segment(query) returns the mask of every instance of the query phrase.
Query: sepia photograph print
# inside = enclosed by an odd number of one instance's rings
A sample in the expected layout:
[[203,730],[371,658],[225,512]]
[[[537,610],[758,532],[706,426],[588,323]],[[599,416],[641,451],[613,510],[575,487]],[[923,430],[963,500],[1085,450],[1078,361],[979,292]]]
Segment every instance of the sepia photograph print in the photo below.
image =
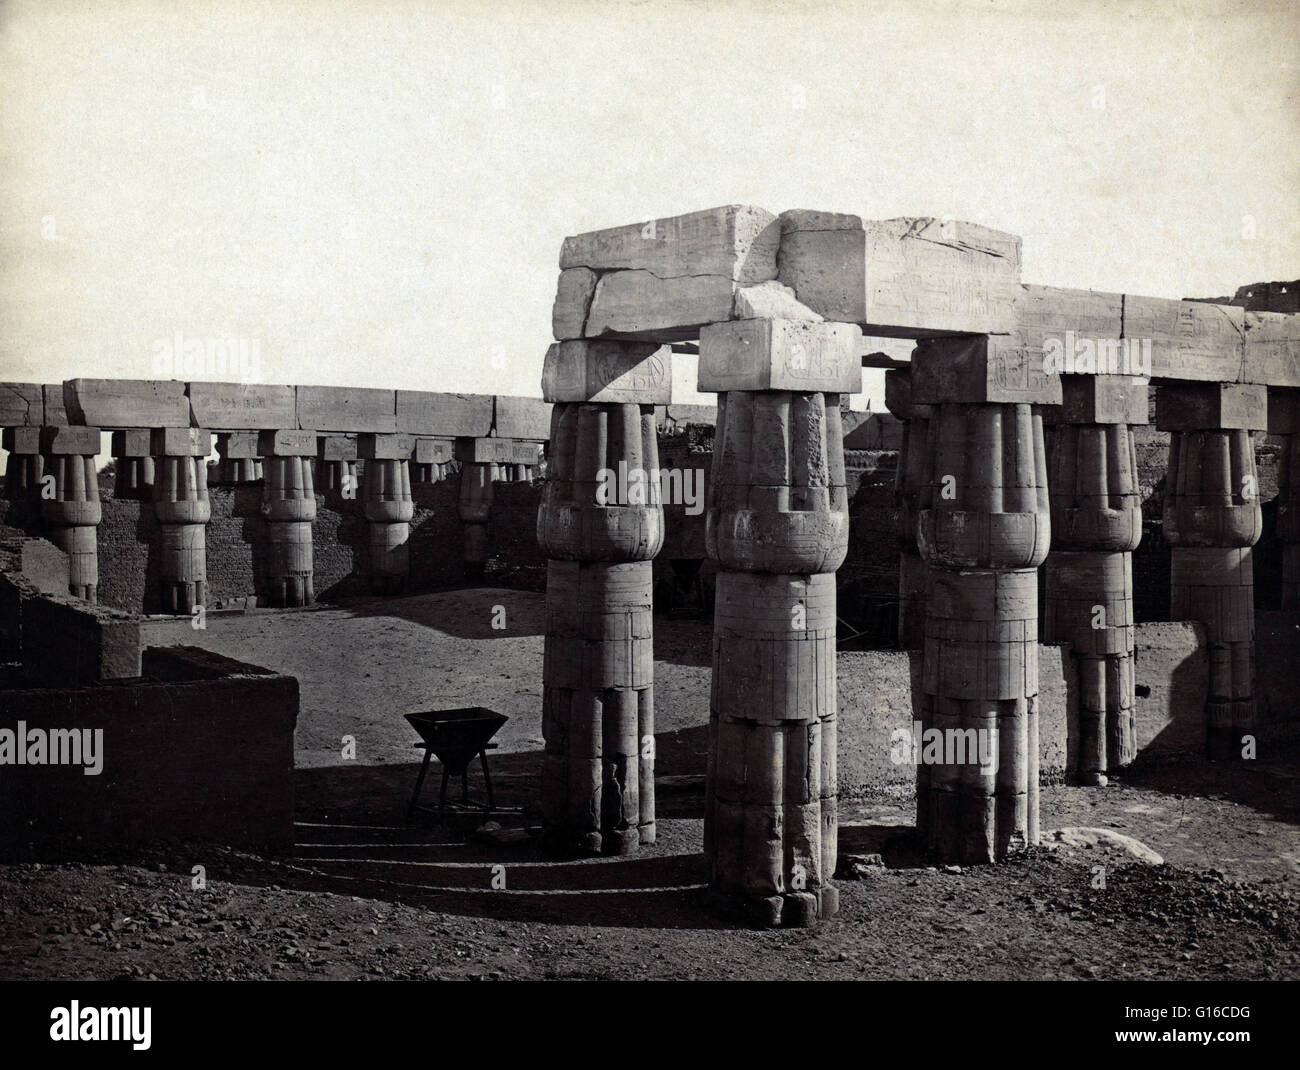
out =
[[[1286,1043],[1300,989],[1300,6],[1281,0],[0,0],[0,1021],[15,1055],[280,1055],[369,1059],[430,1037],[436,1054],[491,1064],[498,1044],[556,1039],[607,1014],[651,1039],[704,1026],[702,1000],[797,1000],[826,1025],[864,1019],[924,1051],[1006,1058],[1069,1046],[1080,1058]],[[742,1010],[735,1039],[778,1061],[801,1053]]]

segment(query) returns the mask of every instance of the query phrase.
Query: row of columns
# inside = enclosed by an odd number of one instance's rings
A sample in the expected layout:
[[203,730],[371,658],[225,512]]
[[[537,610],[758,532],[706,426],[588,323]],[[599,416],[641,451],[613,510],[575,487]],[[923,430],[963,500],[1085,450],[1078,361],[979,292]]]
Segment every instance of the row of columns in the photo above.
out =
[[[419,483],[439,482],[459,459],[463,478],[457,512],[465,527],[466,575],[481,579],[488,556],[486,526],[490,516],[493,481],[528,481],[540,459],[541,443],[498,439],[419,439],[406,435],[318,436],[313,430],[218,433],[213,483],[262,482],[261,514],[267,525],[271,602],[283,606],[305,606],[314,602],[312,524],[316,517],[315,468],[324,473],[325,487],[353,497],[359,488],[368,525],[371,586],[377,595],[400,592],[409,573],[412,465]],[[152,501],[160,530],[160,574],[163,611],[187,615],[206,600],[205,525],[211,517],[207,458],[212,451],[212,432],[195,428],[114,430],[111,449],[116,462],[115,497]],[[94,602],[98,596],[97,529],[103,516],[94,461],[100,447],[100,428],[84,426],[4,428],[3,446],[9,452],[5,491],[10,498],[39,499],[42,519],[55,543],[70,556],[70,593]],[[367,479],[358,489],[356,460],[366,460]]]
[[[1007,470],[1008,449],[1024,450],[1024,439],[1011,443],[1004,434],[1000,447],[963,381],[964,427],[940,428],[934,382],[958,382],[926,371],[962,363],[961,342],[921,342],[910,369],[892,370],[886,376],[887,407],[905,424],[895,493],[900,520],[900,646],[925,651],[926,713],[942,713],[934,701],[958,634],[994,593],[1005,604],[1014,582],[1018,604],[1031,596],[1029,580],[1003,575],[989,592],[963,605],[936,567],[986,569],[1000,553],[1008,570],[1036,568],[1037,551],[1014,561],[1015,549],[1001,536],[988,542],[988,556],[951,554],[925,508],[955,510],[962,541],[974,538],[969,511],[989,495],[984,473],[969,472],[970,459],[989,472],[1000,462],[1009,485],[1045,491],[1050,516],[1035,518],[1052,542],[1045,563],[1043,620],[1045,641],[1070,643],[1070,667],[1079,701],[1079,735],[1073,769],[1081,783],[1100,786],[1136,757],[1132,553],[1141,541],[1142,515],[1133,427],[1148,423],[1147,381],[1119,375],[1062,375],[1059,403],[1043,395],[1025,432],[1033,455],[1040,449],[1038,419],[1046,420],[1044,480],[1029,472],[1027,455],[1019,471]],[[1164,537],[1171,549],[1171,619],[1201,621],[1207,629],[1211,680],[1205,713],[1207,757],[1222,760],[1245,755],[1255,726],[1253,577],[1251,549],[1261,535],[1262,519],[1252,433],[1267,430],[1284,436],[1279,480],[1278,533],[1283,545],[1284,608],[1297,606],[1297,489],[1295,392],[1275,391],[1272,411],[1267,387],[1252,384],[1163,383],[1156,393],[1156,427],[1171,434],[1163,518]],[[918,823],[932,848],[950,854],[950,821],[938,832],[923,799],[951,807],[933,782],[960,779],[960,772],[941,766],[919,765]],[[910,560],[917,546],[931,568],[922,576]],[[918,636],[917,619],[923,616],[939,627]],[[929,382],[927,397],[918,397],[916,378]],[[958,622],[940,624],[956,605]],[[978,672],[960,686],[969,692]]]
[[[711,892],[758,923],[808,925],[834,913],[837,831],[835,634],[835,572],[847,554],[848,512],[839,395],[861,389],[858,327],[849,324],[752,319],[706,327],[700,334],[699,390],[719,394],[712,477],[706,491],[706,549],[717,568],[704,837]],[[569,341],[551,346],[543,370],[543,392],[553,408],[552,464],[539,513],[538,536],[549,559],[544,674],[543,826],[548,846],[567,853],[626,853],[654,839],[654,793],[652,559],[663,544],[663,517],[653,405],[670,403],[671,368],[667,353],[645,343]],[[639,473],[643,490],[611,500],[602,489],[613,472]]]

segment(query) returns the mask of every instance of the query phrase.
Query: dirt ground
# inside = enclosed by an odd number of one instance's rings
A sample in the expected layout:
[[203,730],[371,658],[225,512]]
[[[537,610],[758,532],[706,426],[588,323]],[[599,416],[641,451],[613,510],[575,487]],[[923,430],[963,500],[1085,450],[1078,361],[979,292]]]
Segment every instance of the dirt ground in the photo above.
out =
[[[584,978],[979,978],[1236,979],[1300,977],[1300,752],[1246,768],[1191,764],[1148,769],[1102,790],[1062,786],[1042,789],[1042,828],[1099,828],[1074,845],[1054,843],[1007,865],[933,868],[912,849],[910,801],[885,798],[841,802],[840,915],[815,930],[752,931],[708,911],[703,894],[701,771],[679,754],[660,752],[657,844],[628,859],[545,861],[526,830],[535,824],[540,717],[542,596],[507,590],[468,590],[299,612],[211,615],[203,632],[180,620],[149,623],[151,644],[190,643],[298,676],[302,692],[297,737],[297,844],[293,857],[270,860],[207,846],[143,850],[128,863],[0,865],[0,977],[13,979],[444,978],[491,979]],[[510,715],[492,761],[502,827],[481,830],[479,817],[407,825],[403,813],[417,768],[403,711],[482,704]],[[707,719],[708,622],[656,618],[658,731],[688,730]],[[1151,865],[1108,837],[1131,836],[1164,859]],[[340,755],[344,735],[356,738],[356,760]],[[492,629],[495,606],[505,606],[506,629]]]

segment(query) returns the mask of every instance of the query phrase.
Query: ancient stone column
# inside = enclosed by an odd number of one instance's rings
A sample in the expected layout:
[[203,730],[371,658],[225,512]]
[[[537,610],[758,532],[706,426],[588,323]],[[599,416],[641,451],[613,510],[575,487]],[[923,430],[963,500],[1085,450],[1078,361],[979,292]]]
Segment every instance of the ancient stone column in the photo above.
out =
[[1252,431],[1267,427],[1267,388],[1259,384],[1179,384],[1162,386],[1157,393],[1156,418],[1158,429],[1172,431],[1164,501],[1163,536],[1171,548],[1171,619],[1201,621],[1206,626],[1210,659],[1206,749],[1210,760],[1241,758],[1254,729],[1254,619],[1252,549],[1263,529]]
[[305,606],[314,602],[312,522],[316,515],[316,502],[311,461],[317,451],[314,431],[262,431],[259,437],[259,452],[263,458],[264,476],[262,515],[267,524],[269,554],[268,577],[271,602],[283,606]]
[[41,428],[41,442],[45,473],[54,477],[52,485],[44,484],[41,491],[41,512],[51,540],[69,555],[69,592],[75,596],[95,603],[98,589],[97,526],[103,517],[95,461],[100,445],[100,428],[85,426],[62,426]]
[[210,431],[193,428],[159,428],[152,431],[151,452],[155,459],[154,508],[160,528],[161,563],[160,581],[163,609],[167,613],[188,614],[205,601],[206,577],[206,549],[205,526],[211,516],[207,479],[207,458],[212,448]]
[[653,405],[669,400],[671,384],[670,354],[651,344],[569,341],[550,346],[542,375],[543,397],[551,403],[551,462],[538,514],[538,540],[548,559],[544,666],[542,806],[545,841],[551,851],[568,854],[628,854],[655,840],[652,560],[664,541]]
[[892,369],[885,374],[886,408],[902,422],[902,441],[896,477],[895,501],[898,512],[899,566],[899,645],[901,649],[924,649],[925,593],[927,570],[917,548],[917,503],[920,493],[922,472],[929,431],[930,407],[913,403],[910,369]]
[[7,427],[3,429],[2,444],[8,455],[6,467],[5,494],[9,500],[38,499],[44,468],[40,447],[40,428],[35,426]]
[[356,497],[358,487],[357,464],[358,451],[356,438],[352,436],[328,435],[319,438],[317,471],[322,490],[336,492],[346,497]]
[[918,548],[929,569],[923,669],[922,750],[917,766],[918,831],[925,845],[946,863],[990,863],[1038,842],[1038,567],[1047,556],[1051,532],[1042,419],[1033,404],[1060,404],[1060,378],[1041,374],[1041,356],[1019,349],[1007,335],[923,340],[913,355],[913,400],[932,407],[918,515]]
[[369,568],[372,593],[385,595],[399,593],[409,576],[410,522],[414,515],[409,463],[415,443],[411,436],[394,434],[360,434],[357,441],[359,457],[365,461],[363,485],[363,508],[369,524]]
[[1147,380],[1119,375],[1062,375],[1063,406],[1046,409],[1052,546],[1045,566],[1044,629],[1047,642],[1068,642],[1079,695],[1078,755],[1071,760],[1081,784],[1105,786],[1108,773],[1125,767],[1136,755],[1132,552],[1139,544],[1142,532],[1141,502],[1132,425],[1148,422]]
[[211,479],[212,483],[231,484],[254,482],[263,478],[262,465],[258,451],[258,436],[256,432],[223,432],[217,435],[217,449],[220,459],[214,467]]
[[493,497],[494,463],[475,459],[481,451],[478,444],[492,441],[487,439],[456,439],[457,458],[461,465],[458,501],[458,516],[464,528],[463,571],[466,579],[475,582],[482,581],[490,554],[488,531]]
[[450,439],[418,438],[415,442],[411,463],[413,481],[417,484],[429,484],[439,482],[446,478],[453,462],[454,441]]
[[146,429],[113,430],[111,438],[111,450],[115,465],[114,498],[120,500],[152,500],[154,495],[154,462],[151,450],[151,432]]
[[1281,440],[1276,519],[1276,536],[1282,544],[1282,587],[1281,608],[1292,610],[1300,608],[1300,391],[1270,388],[1268,399],[1268,432]]
[[718,393],[717,427],[706,523],[706,550],[717,566],[704,843],[711,893],[740,908],[755,925],[813,925],[838,911],[837,891],[831,883],[837,860],[836,695],[836,572],[848,550],[848,501],[843,459],[840,395],[861,390],[860,330],[852,324],[772,319],[735,321],[707,326],[700,334],[699,390]]

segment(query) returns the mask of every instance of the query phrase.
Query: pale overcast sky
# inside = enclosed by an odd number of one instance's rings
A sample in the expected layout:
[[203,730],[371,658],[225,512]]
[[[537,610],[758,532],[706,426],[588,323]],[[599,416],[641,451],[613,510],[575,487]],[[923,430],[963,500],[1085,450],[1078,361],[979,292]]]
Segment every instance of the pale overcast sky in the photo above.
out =
[[0,379],[53,381],[80,376],[150,378],[158,338],[235,337],[258,342],[261,380],[538,395],[561,239],[572,233],[729,203],[848,211],[868,217],[947,215],[1022,234],[1025,281],[1173,297],[1230,294],[1239,284],[1300,275],[1300,110],[1297,106],[1300,7],[1273,2],[861,3],[487,3],[45,0],[0,7]]

